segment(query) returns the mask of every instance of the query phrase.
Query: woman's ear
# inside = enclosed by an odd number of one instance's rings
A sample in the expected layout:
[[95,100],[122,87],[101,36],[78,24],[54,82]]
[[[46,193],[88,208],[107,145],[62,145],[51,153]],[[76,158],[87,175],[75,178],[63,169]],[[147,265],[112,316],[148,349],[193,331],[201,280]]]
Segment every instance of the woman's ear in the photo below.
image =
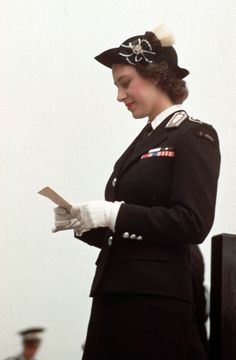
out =
[[157,87],[158,87],[159,83],[159,77],[158,79],[156,78],[157,79],[153,78],[148,79],[152,82],[151,83]]
[[159,87],[160,80],[158,77],[157,79],[153,79],[154,83],[155,86],[158,87]]

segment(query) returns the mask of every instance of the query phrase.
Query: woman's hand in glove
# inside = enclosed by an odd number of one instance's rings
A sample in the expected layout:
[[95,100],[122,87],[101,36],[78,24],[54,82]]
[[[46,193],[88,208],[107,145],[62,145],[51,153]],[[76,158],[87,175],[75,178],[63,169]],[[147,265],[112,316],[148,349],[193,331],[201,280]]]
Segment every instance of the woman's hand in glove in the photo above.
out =
[[80,223],[79,219],[77,218],[73,218],[73,217],[70,212],[65,209],[61,207],[57,207],[55,208],[54,209],[54,227],[52,230],[52,232],[62,231],[63,230],[75,229],[79,227]]
[[71,210],[70,212],[60,207],[54,208],[55,214],[55,227],[53,230],[53,232],[64,230],[72,229],[76,230],[77,234],[80,236],[85,232],[90,230],[94,228],[103,227],[109,227],[114,233],[117,215],[122,202],[96,201],[88,201],[90,202],[85,202],[72,206]]

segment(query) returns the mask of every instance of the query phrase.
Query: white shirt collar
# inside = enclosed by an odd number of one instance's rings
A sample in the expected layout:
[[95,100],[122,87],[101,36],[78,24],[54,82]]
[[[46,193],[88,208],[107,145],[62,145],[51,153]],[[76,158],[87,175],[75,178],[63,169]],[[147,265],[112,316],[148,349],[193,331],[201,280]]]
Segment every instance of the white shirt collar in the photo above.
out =
[[176,104],[169,107],[163,111],[159,114],[158,114],[156,118],[155,118],[151,121],[151,125],[153,129],[154,131],[158,125],[165,119],[170,115],[175,112],[178,111],[182,110],[182,105],[180,104]]

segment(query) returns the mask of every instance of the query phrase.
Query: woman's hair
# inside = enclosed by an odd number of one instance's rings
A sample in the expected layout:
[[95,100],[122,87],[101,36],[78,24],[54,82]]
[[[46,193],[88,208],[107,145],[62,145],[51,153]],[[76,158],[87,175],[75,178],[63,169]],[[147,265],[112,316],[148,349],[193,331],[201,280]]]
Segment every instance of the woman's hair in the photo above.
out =
[[[157,86],[161,88],[169,97],[174,104],[182,103],[186,99],[188,95],[188,90],[185,81],[177,77],[175,71],[169,65],[166,61],[162,61],[157,64],[136,64],[135,67],[138,73],[144,78],[157,80]],[[146,32],[145,37],[150,41],[154,48],[160,48],[161,44],[157,37],[151,32]]]

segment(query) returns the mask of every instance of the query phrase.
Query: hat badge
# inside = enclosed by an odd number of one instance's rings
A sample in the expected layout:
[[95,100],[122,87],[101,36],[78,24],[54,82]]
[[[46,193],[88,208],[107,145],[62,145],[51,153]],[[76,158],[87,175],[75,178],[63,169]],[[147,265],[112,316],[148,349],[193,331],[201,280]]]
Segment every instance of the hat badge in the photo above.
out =
[[152,55],[156,55],[156,52],[152,51],[152,47],[149,41],[145,39],[143,39],[137,38],[138,44],[135,40],[135,43],[129,42],[129,45],[122,44],[121,47],[123,47],[129,51],[126,53],[119,52],[119,55],[125,57],[127,62],[133,65],[143,60],[146,62],[150,63],[154,62],[149,58],[150,53]]
[[142,53],[143,52],[143,48],[142,48],[141,44],[137,44],[139,45],[135,45],[133,48],[133,50],[134,54],[138,54],[137,55]]

